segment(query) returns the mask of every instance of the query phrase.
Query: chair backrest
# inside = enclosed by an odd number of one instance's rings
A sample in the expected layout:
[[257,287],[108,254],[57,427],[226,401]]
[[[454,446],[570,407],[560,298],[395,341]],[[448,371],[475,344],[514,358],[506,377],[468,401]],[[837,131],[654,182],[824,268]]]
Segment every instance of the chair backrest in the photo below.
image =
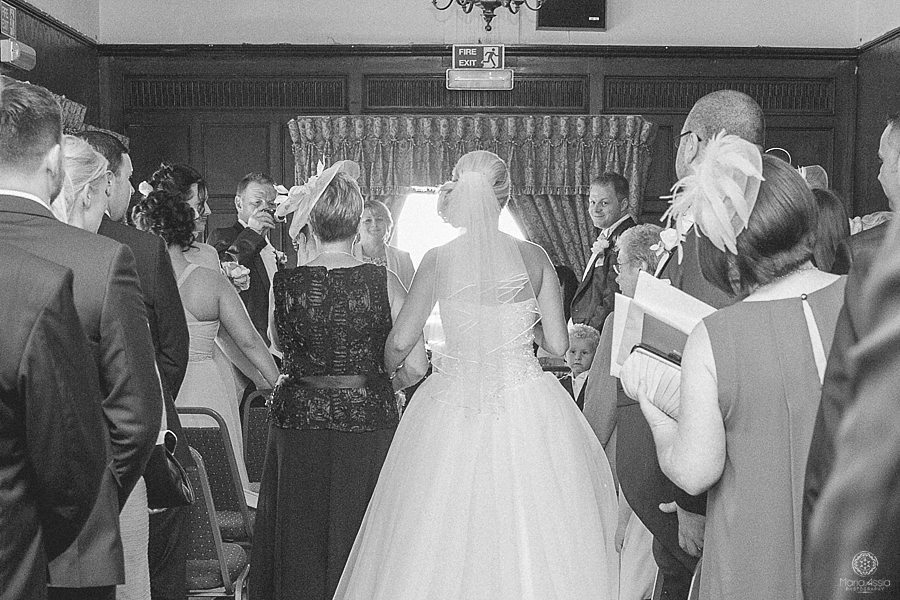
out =
[[186,561],[190,564],[192,560],[199,564],[208,564],[212,561],[218,562],[222,585],[228,593],[233,592],[234,586],[227,569],[223,544],[217,521],[214,517],[216,509],[209,483],[208,474],[201,454],[191,446],[190,451],[196,465],[185,468],[197,495],[195,502],[190,505],[190,516],[187,534],[188,538]]
[[261,482],[268,439],[268,408],[267,404],[272,394],[272,390],[259,390],[250,394],[243,404],[243,434],[245,462],[250,482]]
[[178,407],[179,415],[203,415],[202,424],[186,419],[182,419],[183,428],[193,448],[197,450],[205,457],[210,489],[218,511],[235,511],[241,514],[248,541],[252,536],[249,510],[246,503],[228,428],[220,414],[211,409],[203,407]]

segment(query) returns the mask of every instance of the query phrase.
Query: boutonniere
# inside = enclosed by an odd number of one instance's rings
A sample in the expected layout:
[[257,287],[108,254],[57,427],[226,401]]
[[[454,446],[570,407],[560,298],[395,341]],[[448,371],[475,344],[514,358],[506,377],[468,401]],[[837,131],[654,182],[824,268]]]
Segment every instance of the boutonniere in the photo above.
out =
[[685,241],[686,233],[689,230],[692,223],[687,219],[682,219],[675,223],[675,227],[669,227],[662,230],[659,235],[660,241],[649,248],[656,253],[658,257],[662,257],[666,253],[671,254],[677,247],[678,251],[678,264],[681,264],[683,257],[683,249],[682,245]]
[[149,194],[153,192],[154,188],[146,181],[141,181],[138,187],[138,190],[141,195],[145,197],[149,196]]
[[592,254],[597,256],[595,263],[595,267],[603,265],[605,251],[610,245],[610,239],[601,233],[592,246],[591,249]]
[[234,261],[226,261],[221,263],[221,271],[229,280],[238,292],[246,291],[250,286],[250,270],[246,267]]
[[279,270],[284,267],[287,263],[287,255],[283,252],[279,250],[275,249],[274,251],[277,265]]

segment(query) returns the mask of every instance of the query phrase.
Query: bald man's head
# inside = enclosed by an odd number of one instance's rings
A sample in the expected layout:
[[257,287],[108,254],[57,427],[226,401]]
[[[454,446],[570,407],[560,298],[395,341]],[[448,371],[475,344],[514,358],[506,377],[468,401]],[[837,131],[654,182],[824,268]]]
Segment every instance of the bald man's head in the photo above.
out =
[[764,119],[762,110],[755,100],[746,94],[731,90],[721,90],[705,95],[697,101],[687,117],[686,124],[705,141],[723,130],[728,134],[736,135],[759,146],[764,145]]
[[700,157],[702,149],[713,136],[724,130],[728,134],[736,135],[761,147],[764,143],[764,119],[762,110],[755,100],[746,94],[732,90],[718,90],[702,97],[693,105],[682,130],[682,137],[676,159],[676,171],[679,178],[688,175],[690,164]]

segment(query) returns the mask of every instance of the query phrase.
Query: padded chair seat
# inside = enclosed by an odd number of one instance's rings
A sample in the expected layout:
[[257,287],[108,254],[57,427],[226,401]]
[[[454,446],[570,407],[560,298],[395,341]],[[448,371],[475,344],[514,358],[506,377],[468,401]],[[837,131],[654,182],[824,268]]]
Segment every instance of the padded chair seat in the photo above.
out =
[[[247,537],[244,528],[244,524],[240,511],[233,511],[224,510],[222,511],[216,511],[216,518],[221,534],[223,540],[228,541],[246,541]],[[255,521],[255,511],[250,510],[250,527],[252,533]]]
[[254,492],[259,493],[261,488],[261,482],[250,482],[249,485],[249,489]]
[[[187,560],[186,575],[187,586],[189,590],[203,590],[216,588],[224,586],[218,560]],[[232,582],[234,582],[249,563],[249,559],[245,550],[236,544],[224,543],[223,548],[226,567]]]

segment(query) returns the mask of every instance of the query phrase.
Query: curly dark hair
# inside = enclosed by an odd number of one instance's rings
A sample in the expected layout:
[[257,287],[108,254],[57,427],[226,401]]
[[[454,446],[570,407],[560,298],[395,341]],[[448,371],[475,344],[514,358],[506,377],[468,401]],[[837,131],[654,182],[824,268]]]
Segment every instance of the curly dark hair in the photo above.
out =
[[153,174],[148,182],[154,189],[165,189],[172,193],[180,193],[186,197],[190,195],[190,189],[193,184],[198,184],[198,194],[202,197],[206,195],[206,184],[201,174],[190,166],[176,163],[162,163],[158,169]]
[[183,250],[187,250],[193,246],[194,232],[194,213],[182,194],[175,191],[162,188],[155,190],[139,201],[135,209],[135,224],[138,229],[151,232],[161,237],[170,246],[175,244]]

